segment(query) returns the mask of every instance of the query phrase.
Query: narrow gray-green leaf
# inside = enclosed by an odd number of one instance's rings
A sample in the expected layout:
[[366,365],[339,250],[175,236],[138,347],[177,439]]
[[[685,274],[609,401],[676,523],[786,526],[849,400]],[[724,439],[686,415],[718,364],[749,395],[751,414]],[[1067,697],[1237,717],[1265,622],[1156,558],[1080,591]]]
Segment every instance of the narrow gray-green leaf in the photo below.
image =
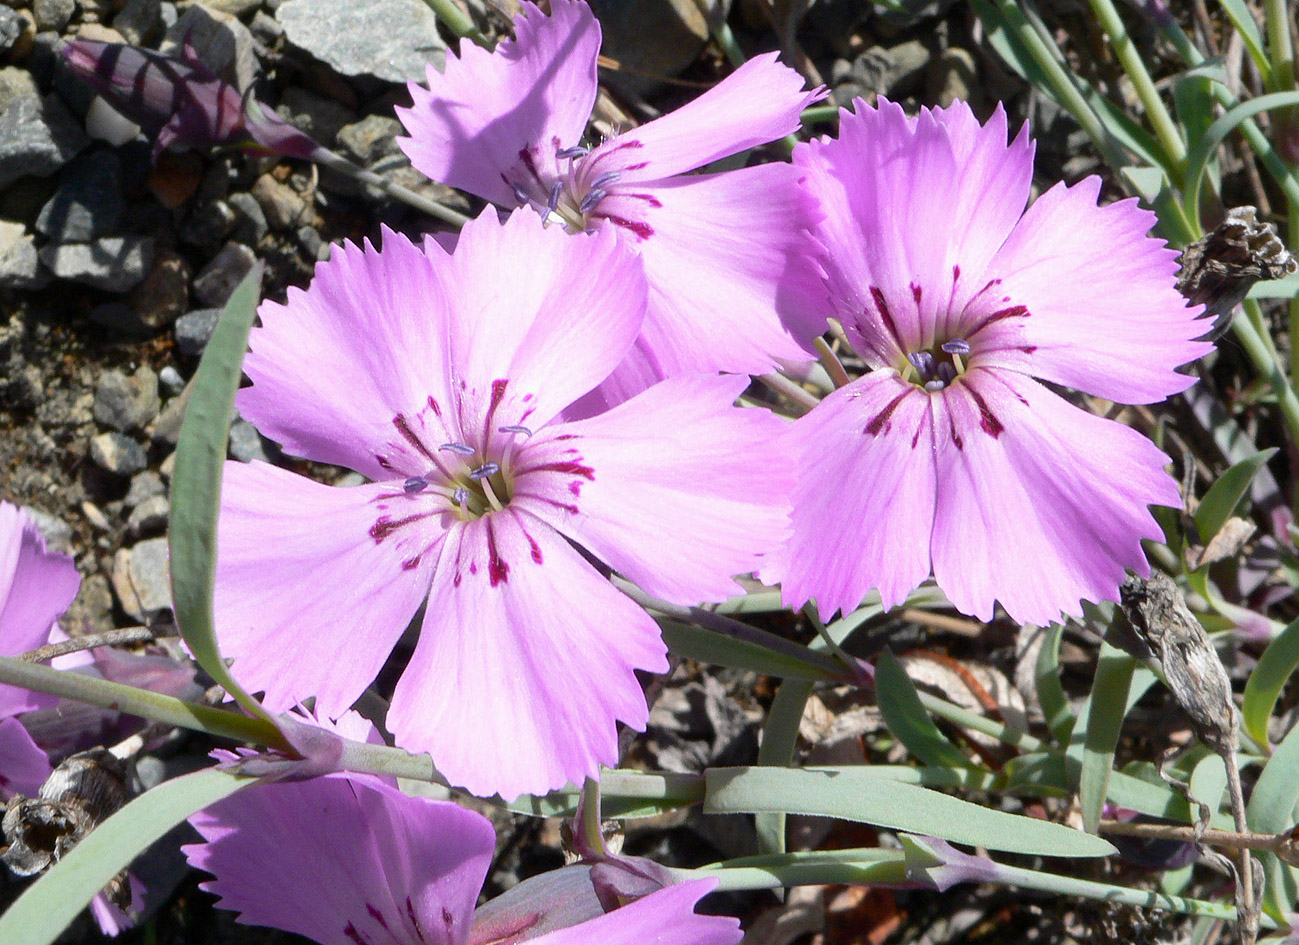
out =
[[1053,624],[1042,631],[1046,635],[1037,659],[1035,670],[1035,682],[1037,695],[1048,727],[1059,746],[1067,745],[1070,740],[1075,720],[1060,678],[1059,654],[1064,630],[1063,624]]
[[1084,724],[1081,753],[1081,771],[1079,779],[1079,798],[1084,829],[1093,834],[1097,830],[1107,795],[1114,754],[1126,709],[1134,666],[1134,659],[1106,642],[1101,648],[1092,690],[1080,722]]
[[192,814],[254,782],[250,779],[214,767],[168,781],[136,798],[93,830],[82,842],[24,892],[0,918],[0,942],[45,945],[54,942],[106,883],[132,862],[138,854]]
[[[777,692],[763,726],[762,737],[757,760],[759,765],[786,767],[792,765],[797,742],[799,728],[814,683],[806,680],[785,679]],[[786,849],[786,815],[782,812],[763,812],[755,816],[759,852],[766,854],[783,854]]]
[[922,704],[915,687],[905,669],[888,649],[881,652],[877,660],[875,681],[878,707],[889,730],[914,756],[927,765],[935,767],[975,767],[970,759],[945,737],[932,720]]
[[1184,198],[1187,216],[1193,220],[1199,218],[1199,194],[1204,171],[1214,151],[1229,135],[1249,119],[1267,111],[1299,105],[1299,92],[1290,91],[1261,95],[1231,108],[1213,124],[1203,136],[1195,142],[1187,157]]
[[259,264],[244,278],[227,302],[196,372],[177,447],[171,494],[170,563],[175,615],[180,632],[196,661],[249,712],[273,722],[271,716],[234,681],[220,655],[215,635],[213,604],[217,548],[216,544],[222,473],[227,451],[229,423],[242,373],[241,368],[250,329],[255,317],[262,269]]
[[[811,680],[828,680],[842,678],[843,669],[836,659],[806,649],[805,659],[793,653],[769,649],[751,640],[741,640],[707,628],[661,619],[660,624],[665,644],[673,653],[702,662],[761,673],[777,677]],[[782,639],[782,646],[792,650],[798,645]],[[754,628],[755,636],[761,632]]]
[[[1299,779],[1294,775],[1299,769],[1299,725],[1289,731],[1268,760],[1251,793],[1246,807],[1247,821],[1251,830],[1258,833],[1275,834],[1294,827],[1295,807],[1299,800]],[[1296,897],[1295,871],[1270,853],[1259,853],[1268,878],[1264,904],[1274,916],[1291,910]]]
[[1207,545],[1232,515],[1248,491],[1259,470],[1278,452],[1278,448],[1269,448],[1261,451],[1232,466],[1215,482],[1202,499],[1193,516],[1199,533],[1200,542]]
[[1115,849],[1104,839],[1054,823],[1011,814],[920,787],[870,775],[865,769],[807,770],[756,767],[714,768],[706,772],[707,789],[704,804],[706,813],[750,813],[778,811],[851,820],[1008,852],[1069,857],[1106,856]]
[[1245,731],[1261,749],[1266,750],[1269,743],[1268,727],[1271,716],[1282,689],[1299,664],[1299,620],[1288,626],[1268,644],[1245,685],[1242,708],[1242,720]]

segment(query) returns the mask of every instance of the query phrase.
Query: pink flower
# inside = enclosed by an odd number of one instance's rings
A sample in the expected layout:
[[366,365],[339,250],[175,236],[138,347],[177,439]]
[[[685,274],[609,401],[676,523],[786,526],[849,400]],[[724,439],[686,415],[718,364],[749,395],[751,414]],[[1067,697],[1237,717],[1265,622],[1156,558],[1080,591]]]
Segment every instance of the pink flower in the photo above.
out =
[[485,945],[526,940],[541,945],[640,945],[648,940],[665,945],[736,945],[742,936],[736,919],[695,914],[694,905],[717,884],[712,878],[669,886],[604,915],[591,891],[582,894],[583,867],[571,867],[526,881],[484,907],[485,922],[479,924],[473,908],[495,848],[495,833],[488,819],[453,803],[406,795],[377,777],[336,774],[312,780],[253,785],[189,819],[207,842],[183,847],[191,864],[215,876],[201,887],[220,897],[220,906],[240,912],[239,921],[300,933],[324,945]]
[[761,373],[771,370],[776,358],[806,361],[811,340],[825,328],[824,295],[811,260],[814,249],[807,232],[817,219],[814,203],[799,185],[801,172],[786,163],[770,163],[722,173],[691,175],[685,173],[796,131],[801,110],[825,92],[803,92],[801,77],[768,54],[755,57],[716,87],[668,115],[586,148],[582,143],[598,90],[596,63],[601,41],[600,26],[584,2],[553,0],[549,17],[526,1],[515,23],[516,39],[502,42],[493,53],[462,41],[459,59],[449,56],[444,73],[428,68],[428,89],[411,84],[413,107],[396,109],[411,137],[398,140],[416,168],[431,178],[475,194],[502,207],[533,206],[548,220],[577,232],[611,226],[642,257],[649,286],[649,306],[637,351],[605,390],[616,400],[661,377],[695,369]]
[[609,231],[577,240],[546,227],[532,213],[517,213],[502,225],[491,210],[466,226],[453,255],[428,239],[421,250],[396,233],[386,232],[383,251],[344,244],[318,271],[308,291],[290,290],[287,304],[263,303],[244,369],[255,384],[239,392],[239,411],[293,454],[354,469],[376,481],[352,488],[331,488],[264,464],[227,464],[219,542],[217,614],[219,639],[237,677],[279,712],[312,695],[321,716],[337,717],[372,683],[415,611],[429,598],[417,647],[396,686],[386,724],[400,746],[428,752],[449,781],[482,794],[546,791],[617,762],[616,721],[643,728],[648,712],[634,670],[664,671],[665,650],[655,621],[605,579],[592,561],[673,602],[718,601],[737,591],[732,575],[751,571],[787,531],[789,476],[775,441],[784,425],[765,412],[732,407],[747,379],[683,374],[591,419],[565,423],[560,413],[605,378],[626,354],[641,327],[646,291],[640,268]]
[[1042,623],[1080,612],[1079,600],[1115,599],[1126,568],[1148,574],[1140,539],[1163,540],[1147,506],[1180,504],[1177,486],[1162,469],[1168,458],[1134,430],[1081,409],[1039,381],[1126,403],[1153,403],[1190,386],[1194,379],[1173,369],[1211,350],[1193,339],[1205,330],[1174,288],[1175,253],[1146,235],[1155,218],[1132,200],[1097,207],[1098,178],[1055,187],[1028,208],[1033,148],[1025,130],[1007,147],[1005,115],[999,110],[982,128],[964,103],[907,118],[899,106],[882,100],[877,110],[856,102],[857,114],[842,113],[840,137],[799,147],[794,155],[827,214],[819,232],[832,257],[827,282],[840,322],[871,372],[831,395],[792,429],[803,475],[795,489],[794,536],[763,574],[782,581],[787,604],[816,600],[824,614],[850,610],[874,587],[887,607],[898,603],[931,573],[957,609],[987,620],[997,599],[1016,621]]

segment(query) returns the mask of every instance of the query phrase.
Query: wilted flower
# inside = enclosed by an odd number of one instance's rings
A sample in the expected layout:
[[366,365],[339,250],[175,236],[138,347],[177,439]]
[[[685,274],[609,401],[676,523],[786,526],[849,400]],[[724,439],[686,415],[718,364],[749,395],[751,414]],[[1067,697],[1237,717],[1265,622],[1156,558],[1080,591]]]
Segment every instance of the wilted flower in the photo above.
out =
[[61,52],[72,71],[95,88],[102,97],[154,139],[154,158],[165,149],[209,148],[219,146],[245,147],[302,159],[313,158],[320,145],[257,101],[249,90],[242,93],[205,66],[187,41],[179,57],[132,45],[76,39],[65,43]]
[[817,217],[813,202],[798,184],[802,173],[786,163],[769,163],[722,173],[688,176],[686,172],[784,136],[798,128],[801,109],[825,93],[802,91],[802,78],[768,54],[755,57],[714,88],[676,111],[598,143],[582,144],[598,91],[596,63],[601,41],[600,26],[584,2],[553,0],[549,17],[526,1],[514,23],[516,36],[489,52],[463,40],[459,58],[448,57],[444,73],[428,67],[428,89],[411,83],[412,107],[396,109],[411,137],[398,140],[416,168],[433,179],[470,192],[505,208],[528,206],[574,233],[609,226],[642,257],[649,286],[649,308],[634,355],[605,390],[615,398],[638,391],[656,378],[690,370],[769,371],[777,358],[808,361],[808,345],[825,327],[824,295],[811,262],[813,246],[806,233]]
[[842,113],[840,137],[797,147],[794,156],[827,215],[819,230],[831,256],[827,284],[847,337],[872,371],[832,394],[792,428],[802,474],[795,490],[794,536],[763,575],[783,582],[785,602],[799,605],[814,597],[825,615],[854,607],[872,587],[890,607],[931,573],[956,608],[990,620],[996,598],[1017,621],[1042,623],[1080,612],[1080,599],[1116,599],[1125,568],[1149,574],[1140,541],[1163,538],[1147,506],[1179,504],[1178,486],[1162,469],[1168,458],[1134,430],[1081,409],[1040,382],[1070,387],[1121,403],[1154,403],[1195,382],[1174,368],[1211,350],[1193,339],[1205,329],[1174,289],[1175,253],[1146,235],[1155,218],[1132,200],[1098,207],[1099,178],[1054,187],[1026,210],[1034,150],[1025,130],[1007,147],[1005,115],[999,110],[982,128],[963,102],[908,118],[898,105],[883,101],[874,109],[859,101],[856,114]]
[[694,906],[717,882],[708,878],[670,886],[606,914],[590,891],[583,867],[570,867],[523,882],[475,915],[474,905],[495,849],[495,832],[487,818],[449,802],[408,796],[380,777],[334,774],[311,780],[250,786],[189,819],[207,842],[183,847],[191,864],[215,876],[201,887],[220,897],[219,905],[240,912],[239,921],[303,934],[324,945],[487,945],[528,940],[543,945],[642,945],[646,940],[666,945],[735,945],[742,936],[736,919],[695,914]]
[[574,240],[521,212],[502,224],[492,209],[466,226],[452,255],[428,239],[422,250],[389,231],[381,251],[344,244],[318,270],[308,291],[290,290],[286,304],[263,303],[244,367],[254,384],[239,393],[239,412],[293,454],[354,469],[376,482],[348,489],[325,486],[263,463],[227,464],[218,544],[217,633],[238,679],[279,712],[312,695],[320,716],[337,717],[371,684],[418,607],[429,597],[418,644],[394,692],[386,725],[403,748],[428,752],[449,781],[481,794],[543,791],[583,778],[617,759],[616,721],[643,728],[648,712],[634,669],[665,670],[665,649],[656,622],[606,580],[588,556],[661,598],[680,603],[723,600],[738,589],[731,575],[751,571],[786,532],[790,475],[776,445],[783,423],[764,411],[733,408],[746,378],[688,375],[666,381],[601,416],[566,423],[561,412],[605,378],[632,345],[644,316],[645,286],[640,267],[609,232]]

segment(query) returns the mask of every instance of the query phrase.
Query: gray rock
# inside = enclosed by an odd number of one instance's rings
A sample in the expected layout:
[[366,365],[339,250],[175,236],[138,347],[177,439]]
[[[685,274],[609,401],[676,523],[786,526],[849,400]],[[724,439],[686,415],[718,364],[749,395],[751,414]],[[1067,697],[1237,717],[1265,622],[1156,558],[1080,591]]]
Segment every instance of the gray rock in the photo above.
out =
[[251,193],[237,192],[229,196],[226,202],[235,215],[235,221],[231,236],[235,241],[252,246],[256,246],[269,231],[269,227],[266,216],[257,200]]
[[87,315],[91,321],[127,335],[143,338],[151,336],[155,333],[137,319],[131,307],[120,301],[109,301],[93,307]]
[[0,54],[8,54],[13,47],[17,44],[26,26],[25,20],[17,11],[4,6],[0,6]]
[[133,509],[128,517],[127,526],[129,532],[134,536],[160,532],[166,528],[170,510],[168,498],[164,495],[155,495],[145,500]]
[[115,232],[120,224],[125,206],[121,184],[121,164],[116,154],[107,150],[95,150],[78,159],[64,173],[58,189],[42,209],[35,228],[55,242],[86,242]]
[[0,69],[0,191],[22,176],[44,177],[58,170],[85,147],[89,141],[80,124],[55,95],[40,96],[32,79],[26,72],[15,68]]
[[161,405],[159,396],[157,375],[146,365],[142,365],[131,376],[116,370],[106,372],[101,378],[96,388],[93,412],[94,419],[103,426],[123,433],[143,429],[157,417]]
[[172,26],[167,29],[160,48],[163,53],[179,54],[187,37],[201,60],[216,73],[231,82],[241,90],[249,88],[256,78],[259,70],[253,38],[246,27],[232,15],[196,3],[187,7]]
[[229,453],[232,458],[244,462],[259,460],[266,462],[274,462],[283,455],[274,444],[262,437],[252,424],[241,418],[232,423],[229,436]]
[[168,559],[168,543],[166,538],[155,538],[140,542],[128,549],[120,549],[114,559],[112,583],[123,610],[141,623],[146,623],[171,610],[171,598]]
[[916,92],[923,86],[926,71],[933,52],[921,41],[917,39],[903,42],[891,47],[875,46],[869,48],[853,61],[847,83],[836,87],[833,94],[836,104],[847,105],[852,97],[877,92],[896,100]]
[[186,6],[199,3],[206,8],[228,14],[236,17],[240,17],[261,5],[261,0],[189,0]]
[[60,518],[34,507],[29,506],[25,509],[46,541],[47,548],[52,551],[65,552],[69,550],[73,533],[71,525]]
[[438,32],[436,18],[428,7],[419,0],[372,0],[363,4],[351,0],[288,0],[277,9],[276,17],[284,27],[288,42],[330,65],[341,74],[350,76],[371,75],[392,82],[424,81],[426,65],[432,64],[441,69],[445,58],[445,45]]
[[158,378],[161,389],[169,396],[176,396],[184,389],[186,381],[176,368],[171,365],[166,365],[159,371]]
[[237,286],[256,263],[256,257],[250,248],[238,243],[228,243],[194,279],[193,292],[198,301],[209,307],[223,306]]
[[229,235],[237,220],[235,212],[225,200],[217,199],[196,206],[185,219],[180,228],[178,235],[184,243],[204,249],[213,249]]
[[92,461],[103,470],[116,475],[129,476],[141,471],[147,466],[147,455],[143,447],[132,438],[116,432],[108,432],[91,438],[89,454]]
[[606,55],[618,60],[626,70],[618,73],[618,81],[639,91],[652,87],[657,82],[637,76],[676,76],[694,61],[710,37],[708,24],[694,0],[593,0],[592,8],[600,23],[603,36],[602,48]]
[[75,0],[35,0],[33,11],[37,27],[40,31],[52,31],[60,33],[66,28],[75,10]]
[[141,236],[116,236],[103,238],[87,243],[72,243],[46,246],[39,251],[41,261],[58,277],[72,280],[111,292],[123,292],[139,284],[149,271],[154,253],[153,238]]
[[256,41],[266,47],[271,47],[283,36],[284,30],[280,23],[262,10],[258,10],[249,24],[250,31]]
[[177,319],[173,329],[177,345],[182,354],[189,356],[201,356],[214,330],[222,310],[218,308],[208,308],[193,311]]
[[159,473],[150,470],[144,470],[133,477],[126,495],[123,500],[125,507],[133,509],[146,500],[156,496],[162,496],[166,494],[166,488]]
[[[153,441],[175,446],[178,441],[192,387],[187,385],[181,394],[171,399],[161,413],[149,432]],[[165,464],[161,468],[164,478],[170,476]]]
[[130,0],[113,21],[113,25],[129,42],[137,45],[148,43],[162,30],[163,24],[160,0]]
[[301,226],[296,232],[297,242],[307,255],[318,261],[328,260],[330,253],[330,247],[322,238],[317,230],[310,226]]
[[43,288],[54,278],[47,268],[41,263],[34,237],[29,234],[22,234],[6,249],[0,253],[0,288],[33,290]]
[[188,307],[191,270],[187,261],[173,250],[163,249],[158,254],[148,275],[132,294],[132,304],[137,317],[143,325],[155,330],[163,328],[175,321]]
[[328,146],[332,144],[343,127],[356,120],[355,112],[333,100],[296,86],[290,86],[285,91],[277,108],[279,114],[300,130],[322,144]]
[[269,174],[263,174],[252,186],[251,193],[263,210],[267,222],[272,229],[279,231],[290,229],[301,224],[308,211],[307,203],[303,197],[286,184],[281,183]]
[[367,167],[380,159],[400,151],[395,139],[403,130],[401,123],[395,118],[379,115],[370,115],[359,121],[346,126],[339,131],[336,140],[340,149],[355,162]]

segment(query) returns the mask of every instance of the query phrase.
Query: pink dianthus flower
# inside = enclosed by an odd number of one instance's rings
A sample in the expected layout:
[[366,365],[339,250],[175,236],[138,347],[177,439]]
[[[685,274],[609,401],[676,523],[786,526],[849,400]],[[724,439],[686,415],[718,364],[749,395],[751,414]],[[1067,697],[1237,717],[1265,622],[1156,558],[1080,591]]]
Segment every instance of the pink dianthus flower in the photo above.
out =
[[898,105],[881,100],[877,109],[856,101],[856,114],[842,112],[839,138],[800,145],[793,155],[826,214],[818,232],[829,252],[827,287],[847,337],[871,371],[829,396],[790,431],[802,470],[794,495],[794,534],[763,573],[782,582],[785,602],[798,606],[814,598],[824,614],[852,609],[875,587],[887,607],[897,604],[931,573],[958,610],[988,620],[996,599],[1016,621],[1042,623],[1080,612],[1080,600],[1115,599],[1126,568],[1148,574],[1141,539],[1163,540],[1148,505],[1179,505],[1178,487],[1163,469],[1169,459],[1137,431],[1079,408],[1046,385],[1061,385],[1121,403],[1154,403],[1195,382],[1174,369],[1212,349],[1194,339],[1206,330],[1175,289],[1176,253],[1147,235],[1155,216],[1129,199],[1098,208],[1099,178],[1054,187],[1027,208],[1034,150],[1025,128],[1008,147],[1002,110],[982,127],[964,102],[908,118]]
[[771,370],[778,359],[808,361],[812,339],[826,327],[808,230],[816,220],[815,204],[800,186],[800,171],[786,163],[770,163],[718,173],[686,173],[796,131],[802,108],[824,96],[824,90],[804,91],[802,78],[770,54],[758,55],[712,89],[677,110],[589,147],[582,144],[598,91],[597,67],[602,31],[587,4],[574,0],[552,0],[550,16],[526,1],[514,23],[516,36],[489,52],[462,40],[459,57],[448,57],[444,73],[428,67],[428,89],[411,83],[412,107],[396,109],[410,136],[399,141],[415,168],[431,178],[472,193],[507,209],[528,205],[574,233],[609,227],[643,259],[650,300],[642,332],[631,358],[601,390],[612,402],[639,390],[656,379],[689,370],[720,370],[756,374]]
[[643,728],[648,710],[634,670],[666,670],[665,648],[657,624],[596,569],[609,568],[658,597],[682,604],[722,600],[739,590],[732,575],[749,572],[787,534],[789,475],[779,449],[783,423],[766,412],[732,407],[748,379],[694,374],[669,379],[597,417],[565,422],[563,411],[603,380],[626,355],[644,318],[646,284],[639,266],[609,231],[575,240],[521,211],[502,224],[490,210],[466,226],[452,255],[430,239],[421,248],[388,231],[382,251],[345,244],[317,269],[311,288],[262,305],[244,368],[254,383],[238,396],[239,412],[295,455],[352,468],[375,482],[350,488],[326,486],[263,463],[227,463],[219,537],[216,612],[219,639],[237,678],[279,712],[313,695],[319,715],[337,718],[375,678],[414,613],[428,599],[418,644],[394,691],[386,725],[402,748],[428,752],[447,779],[479,794],[540,792],[582,779],[617,761],[616,721]]

